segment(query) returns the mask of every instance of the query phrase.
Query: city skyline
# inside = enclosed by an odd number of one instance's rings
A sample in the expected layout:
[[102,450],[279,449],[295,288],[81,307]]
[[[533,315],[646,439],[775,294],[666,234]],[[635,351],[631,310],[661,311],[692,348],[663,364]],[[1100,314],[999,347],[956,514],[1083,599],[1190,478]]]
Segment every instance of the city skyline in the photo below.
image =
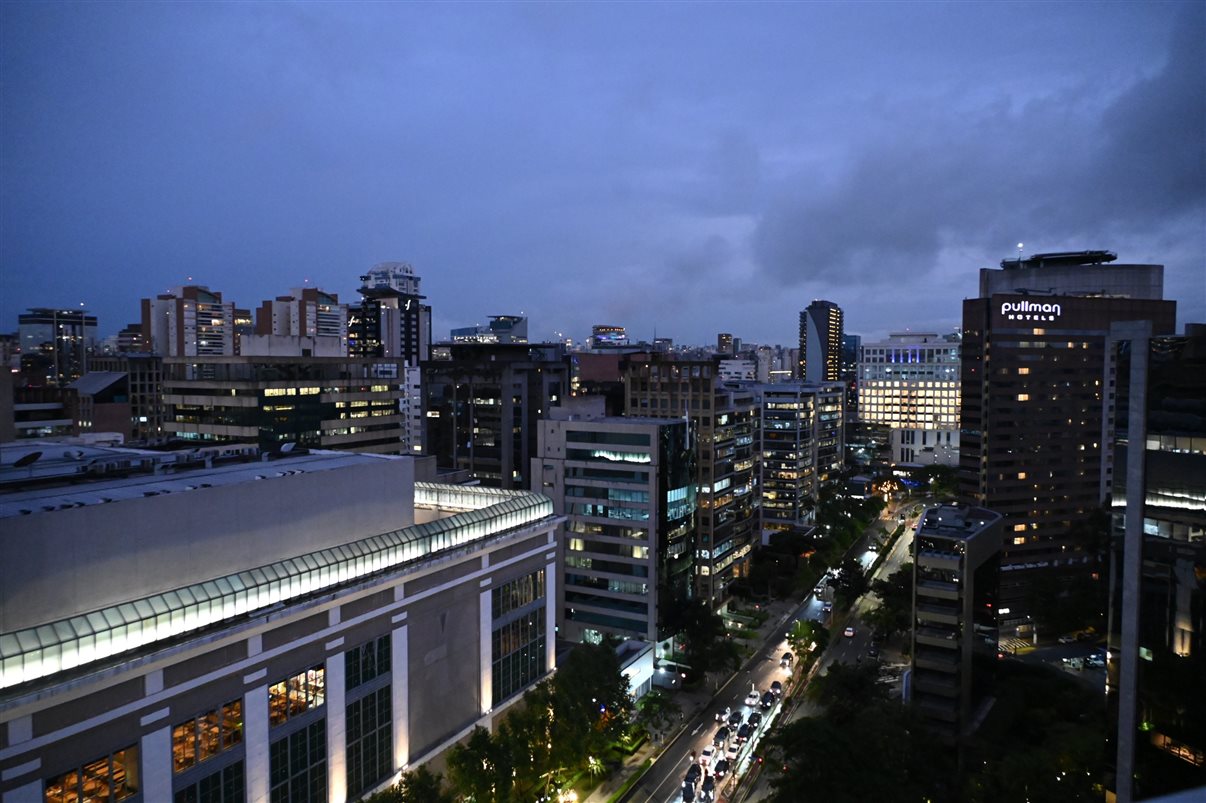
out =
[[623,324],[631,338],[709,344],[720,330],[750,342],[792,345],[799,311],[816,298],[830,298],[846,312],[846,330],[874,338],[908,327],[944,332],[958,328],[962,299],[975,297],[978,270],[1023,253],[1109,248],[1122,262],[1165,264],[1165,297],[1178,300],[1178,325],[1206,318],[1206,131],[1206,13],[1199,4],[1042,5],[560,6],[57,5],[5,4],[0,10],[0,171],[0,331],[15,330],[17,315],[29,307],[88,308],[105,336],[138,319],[138,301],[187,283],[202,284],[248,310],[306,283],[354,301],[358,277],[379,261],[407,260],[422,278],[436,338],[499,313],[525,313],[535,341],[559,332],[583,342],[592,324]]

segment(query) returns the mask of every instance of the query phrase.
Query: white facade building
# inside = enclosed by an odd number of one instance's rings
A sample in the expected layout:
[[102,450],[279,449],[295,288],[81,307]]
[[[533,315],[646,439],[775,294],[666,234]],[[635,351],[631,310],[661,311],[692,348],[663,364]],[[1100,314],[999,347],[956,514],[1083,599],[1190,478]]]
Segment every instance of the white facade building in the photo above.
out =
[[865,343],[861,346],[858,367],[858,416],[861,421],[891,427],[892,463],[916,463],[954,466],[958,464],[960,391],[960,340],[957,334],[941,336],[934,333],[892,333],[886,341]]

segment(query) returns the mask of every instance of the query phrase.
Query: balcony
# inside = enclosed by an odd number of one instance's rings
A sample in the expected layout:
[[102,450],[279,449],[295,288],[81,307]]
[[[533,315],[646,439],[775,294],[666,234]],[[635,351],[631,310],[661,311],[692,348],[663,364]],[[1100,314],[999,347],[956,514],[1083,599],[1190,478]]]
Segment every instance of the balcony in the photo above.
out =
[[918,603],[915,607],[916,616],[919,621],[953,625],[960,625],[960,612],[957,606]]
[[918,649],[913,662],[918,669],[928,669],[948,673],[953,673],[959,670],[960,663],[959,654],[948,651],[927,649]]
[[914,677],[913,684],[914,690],[919,693],[932,694],[947,698],[957,698],[961,690],[961,684],[951,677],[936,675],[932,673],[919,673]]
[[959,598],[960,588],[959,584],[932,580],[922,580],[917,583],[916,587],[918,595],[923,596],[951,600],[956,600]]
[[951,571],[959,571],[961,564],[961,557],[958,553],[932,550],[922,550],[917,553],[916,560],[919,568],[928,568]]
[[915,637],[917,643],[949,650],[959,649],[960,643],[957,632],[948,629],[920,626],[916,628]]

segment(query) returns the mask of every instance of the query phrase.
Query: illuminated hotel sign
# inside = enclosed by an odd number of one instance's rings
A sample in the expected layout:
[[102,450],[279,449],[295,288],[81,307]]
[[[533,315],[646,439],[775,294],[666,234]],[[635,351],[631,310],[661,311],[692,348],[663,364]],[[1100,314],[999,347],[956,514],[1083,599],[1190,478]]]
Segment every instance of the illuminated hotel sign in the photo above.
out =
[[1015,302],[1002,302],[1000,312],[1007,320],[1030,321],[1055,321],[1062,313],[1061,305],[1057,303],[1039,303],[1028,301],[1017,301]]

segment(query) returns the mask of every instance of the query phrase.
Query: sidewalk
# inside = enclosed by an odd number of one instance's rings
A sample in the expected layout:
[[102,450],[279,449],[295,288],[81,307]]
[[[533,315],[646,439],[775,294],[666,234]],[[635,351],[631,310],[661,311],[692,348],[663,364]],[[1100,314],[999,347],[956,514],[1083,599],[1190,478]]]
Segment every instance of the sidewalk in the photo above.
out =
[[[638,772],[645,761],[650,759],[655,760],[689,728],[694,728],[695,721],[701,714],[705,714],[701,726],[704,730],[712,726],[712,711],[714,695],[744,671],[745,662],[737,671],[718,677],[711,675],[694,689],[681,689],[671,692],[672,698],[680,705],[681,717],[680,724],[671,728],[661,741],[655,745],[652,739],[648,740],[630,757],[585,798],[586,803],[605,803],[625,784],[627,780]],[[758,637],[753,640],[755,654],[776,632],[784,629],[789,614],[799,605],[799,601],[778,601],[761,606],[769,615],[766,621],[757,628]]]

